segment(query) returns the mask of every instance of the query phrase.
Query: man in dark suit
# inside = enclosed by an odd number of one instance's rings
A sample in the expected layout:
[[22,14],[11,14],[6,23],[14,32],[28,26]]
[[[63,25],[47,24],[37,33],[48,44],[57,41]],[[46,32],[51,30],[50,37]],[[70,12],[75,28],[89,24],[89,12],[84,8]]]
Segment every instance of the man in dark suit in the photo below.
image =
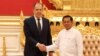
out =
[[[43,44],[47,45],[51,45],[52,43],[51,30],[50,29],[49,20],[45,18],[41,15],[44,15],[42,14],[43,10],[43,5],[40,3],[36,3],[34,7],[34,11],[33,9],[34,13],[34,16],[31,16],[31,17],[24,20],[24,31],[26,39],[24,40],[26,41],[25,44],[24,52],[24,56],[46,56],[47,54],[47,53],[42,51],[43,46],[41,45]],[[52,52],[49,52],[49,56],[52,56]]]

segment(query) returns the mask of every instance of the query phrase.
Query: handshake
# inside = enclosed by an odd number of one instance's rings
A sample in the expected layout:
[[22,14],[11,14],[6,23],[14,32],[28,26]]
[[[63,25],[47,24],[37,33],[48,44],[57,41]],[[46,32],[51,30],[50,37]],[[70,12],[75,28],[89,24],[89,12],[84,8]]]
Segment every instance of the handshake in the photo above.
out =
[[46,52],[46,46],[43,44],[38,43],[37,47],[38,47],[40,51],[45,52]]

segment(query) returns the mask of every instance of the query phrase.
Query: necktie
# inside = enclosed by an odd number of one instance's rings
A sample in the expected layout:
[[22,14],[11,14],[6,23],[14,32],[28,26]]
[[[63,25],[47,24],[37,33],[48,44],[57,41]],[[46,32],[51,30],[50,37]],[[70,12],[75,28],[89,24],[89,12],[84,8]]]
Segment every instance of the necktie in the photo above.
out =
[[36,19],[38,20],[38,28],[39,34],[41,32],[41,28],[40,19]]

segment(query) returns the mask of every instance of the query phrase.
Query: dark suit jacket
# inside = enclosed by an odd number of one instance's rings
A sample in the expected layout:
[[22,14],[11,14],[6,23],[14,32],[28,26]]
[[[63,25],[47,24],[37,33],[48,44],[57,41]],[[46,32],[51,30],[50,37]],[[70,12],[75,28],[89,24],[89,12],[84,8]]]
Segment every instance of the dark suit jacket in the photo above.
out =
[[43,25],[41,33],[39,34],[35,20],[34,16],[31,17],[24,20],[24,31],[26,39],[24,40],[26,41],[25,44],[24,52],[24,56],[45,56],[48,54],[45,52],[41,52],[36,46],[37,42],[47,45],[51,45],[52,43],[51,30],[50,29],[49,20],[44,18],[42,18],[42,21]]

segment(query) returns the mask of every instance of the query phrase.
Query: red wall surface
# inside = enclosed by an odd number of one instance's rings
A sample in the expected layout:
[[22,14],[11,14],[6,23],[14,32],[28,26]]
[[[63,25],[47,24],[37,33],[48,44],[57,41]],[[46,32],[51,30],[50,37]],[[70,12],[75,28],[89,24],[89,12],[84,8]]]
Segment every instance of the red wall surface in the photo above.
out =
[[[24,15],[29,16],[33,15],[33,10],[32,12],[33,8],[33,4],[34,4],[40,0],[0,0],[0,16],[19,16],[20,14],[21,9],[22,10],[24,14]],[[53,9],[54,11],[55,8],[51,3],[50,4],[48,0],[42,0],[45,5],[46,5],[48,9]]]

